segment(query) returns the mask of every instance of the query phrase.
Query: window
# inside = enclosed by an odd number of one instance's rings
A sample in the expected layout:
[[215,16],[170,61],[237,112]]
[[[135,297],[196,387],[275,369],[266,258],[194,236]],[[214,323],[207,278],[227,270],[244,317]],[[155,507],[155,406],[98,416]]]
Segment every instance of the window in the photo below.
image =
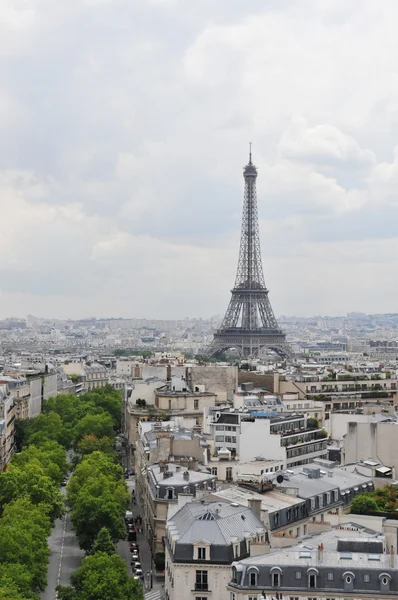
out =
[[196,572],[196,576],[195,589],[198,590],[203,590],[207,591],[208,589],[208,571],[202,570],[197,570]]
[[167,499],[174,499],[174,488],[167,488]]
[[289,509],[287,511],[287,520],[290,521],[292,516],[292,511],[293,510]]
[[198,560],[206,560],[206,548],[204,547],[199,547],[198,550]]
[[[207,600],[207,598],[205,597],[195,597],[195,600]],[[234,600],[232,597],[231,595],[231,600]],[[236,595],[234,594],[233,594],[234,596]]]
[[236,600],[236,594],[233,592],[231,592],[230,596],[230,600]]
[[228,481],[232,481],[232,467],[227,467],[226,470],[226,480]]
[[315,588],[316,586],[316,576],[314,573],[310,573],[308,577],[308,587],[311,588]]
[[211,470],[211,474],[215,476],[219,475],[218,474],[218,468],[216,467],[212,467]]
[[345,580],[347,584],[351,584],[352,580],[351,576],[348,575],[346,578],[346,580]]
[[370,581],[370,575],[368,574],[364,574],[364,575],[363,579],[365,583],[369,583]]
[[257,584],[257,574],[254,572],[250,572],[249,575],[249,585],[252,586],[256,586]]
[[240,551],[240,546],[239,544],[235,544],[233,547],[234,554],[234,558],[235,558],[239,557]]
[[272,586],[275,587],[279,587],[280,585],[280,574],[278,573],[272,573]]
[[300,571],[296,571],[295,574],[295,579],[297,580],[301,580],[302,578],[302,572]]
[[333,581],[334,579],[334,573],[332,572],[328,572],[327,575],[327,580],[329,581]]
[[199,401],[198,399],[194,399],[194,410],[198,410],[199,408]]
[[277,513],[279,512],[275,513],[274,518],[274,525],[277,526],[279,525],[279,513]]

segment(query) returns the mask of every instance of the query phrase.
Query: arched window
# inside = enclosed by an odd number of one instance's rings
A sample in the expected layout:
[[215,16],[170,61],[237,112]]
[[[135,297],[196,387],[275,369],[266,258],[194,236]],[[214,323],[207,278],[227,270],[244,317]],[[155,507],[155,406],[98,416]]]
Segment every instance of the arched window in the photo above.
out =
[[381,589],[382,592],[386,592],[390,591],[390,582],[391,578],[390,574],[386,573],[381,573],[379,576],[380,583]]
[[317,586],[317,582],[318,570],[315,568],[311,568],[307,570],[308,580],[308,587],[311,588],[316,588]]
[[282,571],[280,567],[272,567],[270,571],[271,575],[271,581],[272,587],[280,587],[281,583],[281,579]]

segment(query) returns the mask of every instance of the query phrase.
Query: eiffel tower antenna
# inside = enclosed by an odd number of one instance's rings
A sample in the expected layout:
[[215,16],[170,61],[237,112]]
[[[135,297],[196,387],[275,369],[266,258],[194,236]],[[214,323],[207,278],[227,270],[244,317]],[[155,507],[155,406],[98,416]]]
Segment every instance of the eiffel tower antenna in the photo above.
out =
[[234,287],[231,291],[232,296],[220,329],[215,333],[213,342],[207,350],[208,355],[217,355],[228,349],[233,348],[237,349],[242,357],[255,356],[260,356],[268,350],[272,350],[284,359],[292,356],[292,351],[285,339],[285,335],[279,326],[273,312],[268,296],[268,290],[265,284],[261,255],[256,188],[257,170],[252,161],[252,145],[250,141],[249,148],[249,163],[245,166],[243,174],[245,183],[240,246],[237,270]]

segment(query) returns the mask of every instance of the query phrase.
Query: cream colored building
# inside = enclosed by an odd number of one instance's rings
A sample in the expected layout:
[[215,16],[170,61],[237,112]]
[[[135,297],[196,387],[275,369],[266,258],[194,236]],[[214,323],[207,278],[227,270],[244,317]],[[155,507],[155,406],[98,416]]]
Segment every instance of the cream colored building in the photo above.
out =
[[218,600],[229,600],[229,593],[226,588],[231,578],[233,562],[240,558],[257,555],[266,552],[265,531],[261,522],[250,508],[219,502],[204,503],[200,502],[187,502],[168,519],[165,545],[166,553],[165,587],[168,600],[183,600],[203,598],[214,598]]
[[16,405],[13,396],[10,394],[7,383],[2,383],[0,382],[0,470],[4,469],[10,461],[14,452],[14,428],[16,416]]

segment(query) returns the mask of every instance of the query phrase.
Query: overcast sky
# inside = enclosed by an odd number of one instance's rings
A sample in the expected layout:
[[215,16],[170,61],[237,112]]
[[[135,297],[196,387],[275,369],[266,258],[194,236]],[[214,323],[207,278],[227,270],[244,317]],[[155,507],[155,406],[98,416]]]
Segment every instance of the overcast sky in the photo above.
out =
[[112,316],[160,318],[204,317],[225,312],[233,283],[238,253],[243,189],[242,168],[247,161],[248,142],[253,141],[253,156],[259,172],[257,183],[264,271],[276,315],[344,314],[349,311],[396,312],[398,293],[398,0],[101,0],[1,0],[0,15],[0,317],[29,314],[56,317]]

